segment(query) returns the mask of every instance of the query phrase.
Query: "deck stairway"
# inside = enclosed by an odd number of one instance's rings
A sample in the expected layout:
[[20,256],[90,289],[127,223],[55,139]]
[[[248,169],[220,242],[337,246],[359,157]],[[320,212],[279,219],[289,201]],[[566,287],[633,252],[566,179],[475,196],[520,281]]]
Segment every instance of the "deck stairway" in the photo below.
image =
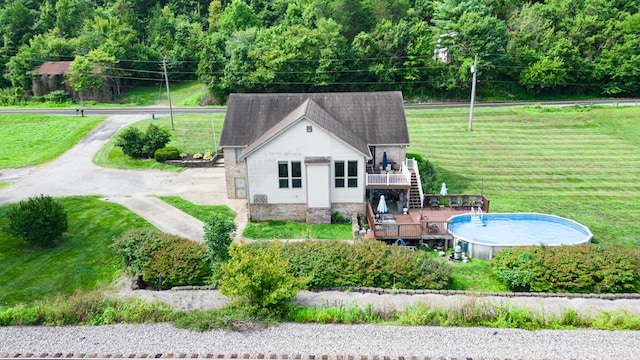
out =
[[422,194],[420,190],[420,186],[415,170],[411,169],[410,171],[411,175],[411,186],[409,190],[409,208],[422,208],[422,203],[421,198]]

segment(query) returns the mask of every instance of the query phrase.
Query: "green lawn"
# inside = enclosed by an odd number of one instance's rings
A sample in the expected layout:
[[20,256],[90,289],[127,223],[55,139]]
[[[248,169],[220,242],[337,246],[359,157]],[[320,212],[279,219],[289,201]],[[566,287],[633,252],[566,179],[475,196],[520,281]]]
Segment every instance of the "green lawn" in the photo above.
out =
[[0,151],[0,168],[14,168],[44,163],[59,156],[75,144],[106,118],[102,116],[87,116],[83,117],[54,115],[28,115],[0,114],[0,144],[2,144],[2,151]]
[[[164,84],[154,86],[140,87],[125,90],[122,95],[117,101],[116,106],[136,106],[159,105],[168,105],[168,98],[166,90],[166,85]],[[202,97],[207,95],[208,91],[205,85],[197,82],[189,81],[187,82],[180,82],[170,83],[170,93],[172,106],[181,107],[197,107],[199,102]],[[103,103],[98,106],[103,106]]]
[[[224,113],[212,113],[210,114],[186,114],[173,116],[174,130],[171,130],[171,120],[169,116],[161,116],[151,119],[141,121],[131,125],[145,131],[150,123],[169,130],[171,135],[171,141],[166,145],[177,147],[180,152],[193,153],[203,153],[207,151],[216,151],[224,118]],[[130,168],[134,169],[155,168],[177,170],[181,169],[157,163],[155,160],[136,160],[124,155],[119,147],[114,146],[115,136],[109,140],[105,146],[98,151],[94,158],[94,162],[99,166],[117,168]]]
[[351,239],[353,236],[351,224],[317,225],[307,225],[303,223],[288,221],[269,221],[265,222],[248,222],[242,235],[250,239],[257,240],[266,240],[311,239]]
[[232,220],[233,220],[237,214],[226,205],[198,205],[191,202],[180,197],[174,196],[160,196],[159,198],[169,204],[202,221],[205,222],[210,218],[212,214],[216,213]]
[[[33,249],[23,242],[10,237],[6,232],[0,231],[0,283],[2,287],[0,294],[0,306],[9,306],[38,299],[48,295],[71,294],[78,290],[88,290],[109,284],[122,273],[122,266],[109,248],[113,238],[128,228],[150,226],[147,222],[120,205],[102,201],[95,197],[68,197],[59,199],[67,211],[69,227],[68,231],[63,237],[63,245],[50,249]],[[9,206],[0,206],[0,229],[8,224],[7,213]]]
[[419,153],[435,165],[450,193],[484,193],[491,199],[491,212],[503,211],[514,212],[530,211],[554,214],[570,218],[589,226],[594,234],[594,242],[621,247],[640,247],[640,207],[635,205],[640,197],[640,128],[636,124],[640,113],[639,107],[600,108],[582,107],[578,108],[506,107],[502,108],[478,108],[475,112],[473,133],[467,131],[468,109],[410,110],[407,115],[411,144],[409,151]]

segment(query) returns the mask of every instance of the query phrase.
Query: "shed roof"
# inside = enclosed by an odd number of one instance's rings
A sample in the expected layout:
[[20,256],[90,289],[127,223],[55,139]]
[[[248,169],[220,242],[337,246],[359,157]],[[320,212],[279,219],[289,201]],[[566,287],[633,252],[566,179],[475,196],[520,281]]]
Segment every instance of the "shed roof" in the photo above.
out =
[[[275,125],[288,126],[281,122],[287,118],[292,122],[298,115],[305,114],[311,120],[331,131],[359,151],[363,143],[370,145],[381,145],[390,144],[409,145],[409,139],[401,92],[346,92],[344,93],[292,93],[270,94],[231,94],[229,100],[220,142],[220,147],[246,147],[263,137],[282,130]],[[314,103],[302,107],[306,100],[310,100]]]
[[40,66],[37,70],[37,75],[62,75],[66,73],[70,69],[71,61],[46,61],[40,65]]

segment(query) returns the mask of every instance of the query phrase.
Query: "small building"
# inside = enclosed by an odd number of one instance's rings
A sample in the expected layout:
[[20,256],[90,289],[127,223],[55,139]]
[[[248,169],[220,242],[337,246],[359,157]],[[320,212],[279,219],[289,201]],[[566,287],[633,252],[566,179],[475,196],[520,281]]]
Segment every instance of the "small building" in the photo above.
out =
[[[98,90],[90,89],[82,90],[82,94],[66,83],[65,78],[65,74],[69,71],[72,61],[46,61],[41,64],[32,78],[32,91],[34,96],[41,96],[50,93],[54,91],[63,90],[69,94],[72,98],[77,100],[81,99],[81,95],[83,100],[112,101],[117,90],[115,86],[115,82],[110,78],[107,79],[107,84],[106,88]],[[95,67],[94,72],[98,72],[98,67]]]
[[[403,194],[403,201],[410,202],[411,172],[406,165],[406,147],[410,144],[401,92],[370,92],[359,93],[231,94],[229,100],[220,142],[224,154],[227,194],[229,198],[244,198],[248,200],[249,215],[252,220],[296,220],[310,223],[330,223],[332,214],[336,212],[349,218],[353,213],[364,214],[367,210],[367,201],[373,201],[375,196],[383,191],[393,191]],[[421,207],[422,190],[414,196]]]

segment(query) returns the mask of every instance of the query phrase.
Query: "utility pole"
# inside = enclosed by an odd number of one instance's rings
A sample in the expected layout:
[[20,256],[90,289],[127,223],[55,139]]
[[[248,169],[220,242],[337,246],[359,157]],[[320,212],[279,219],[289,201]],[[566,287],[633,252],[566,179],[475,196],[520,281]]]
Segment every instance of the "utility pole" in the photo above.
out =
[[475,101],[476,85],[477,62],[477,53],[475,56],[474,63],[471,68],[471,71],[473,75],[472,78],[471,100],[470,103],[470,111],[468,127],[468,131],[471,132],[473,129],[472,124],[473,120],[474,106]]
[[171,129],[172,131],[176,130],[174,128],[173,114],[172,109],[171,97],[170,94],[170,90],[166,66],[166,61],[167,60],[163,59],[163,65],[164,75],[166,83],[166,87],[168,98],[169,107],[170,111]]

